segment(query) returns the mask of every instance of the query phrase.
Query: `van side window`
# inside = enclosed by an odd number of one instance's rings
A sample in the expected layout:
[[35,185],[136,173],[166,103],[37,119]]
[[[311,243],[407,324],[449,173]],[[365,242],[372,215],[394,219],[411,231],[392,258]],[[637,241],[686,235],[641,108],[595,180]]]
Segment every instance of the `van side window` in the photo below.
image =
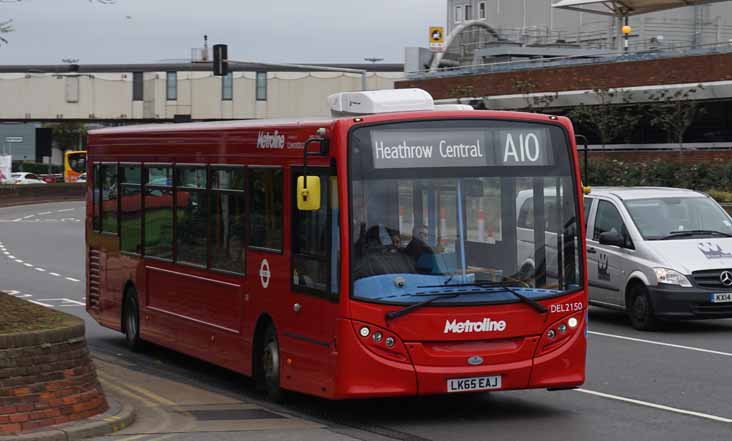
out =
[[621,216],[620,214],[613,204],[607,201],[600,200],[598,205],[593,236],[593,240],[598,241],[602,233],[611,231],[615,231],[625,238],[626,246],[630,244],[630,239]]
[[589,218],[591,211],[592,205],[594,201],[594,199],[585,197],[584,200],[584,219],[586,229],[588,224]]

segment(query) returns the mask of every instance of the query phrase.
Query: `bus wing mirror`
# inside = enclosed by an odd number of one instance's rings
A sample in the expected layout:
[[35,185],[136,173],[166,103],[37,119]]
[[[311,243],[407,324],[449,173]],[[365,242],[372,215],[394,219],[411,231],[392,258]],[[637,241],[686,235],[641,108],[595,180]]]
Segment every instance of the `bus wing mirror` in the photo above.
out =
[[297,182],[297,208],[301,211],[316,211],[320,210],[321,202],[321,182],[319,176],[299,176]]

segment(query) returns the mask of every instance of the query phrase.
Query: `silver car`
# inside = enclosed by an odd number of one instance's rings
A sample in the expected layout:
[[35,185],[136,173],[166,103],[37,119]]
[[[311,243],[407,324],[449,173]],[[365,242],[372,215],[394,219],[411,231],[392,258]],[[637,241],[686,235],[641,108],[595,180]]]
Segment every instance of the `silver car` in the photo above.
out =
[[634,328],[642,330],[652,330],[664,319],[732,318],[732,219],[710,196],[690,190],[668,188],[596,187],[585,198],[585,221],[587,228],[587,249],[590,304],[627,311]]

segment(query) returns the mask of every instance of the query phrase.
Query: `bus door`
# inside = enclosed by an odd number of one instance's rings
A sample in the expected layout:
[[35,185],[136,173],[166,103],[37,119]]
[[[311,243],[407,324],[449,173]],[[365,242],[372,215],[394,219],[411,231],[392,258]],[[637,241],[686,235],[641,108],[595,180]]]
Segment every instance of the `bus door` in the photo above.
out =
[[[334,343],[338,302],[339,279],[338,274],[340,252],[338,218],[339,220],[337,179],[327,168],[308,168],[308,176],[320,176],[321,188],[321,200],[320,209],[316,211],[302,211],[297,208],[297,178],[302,175],[302,169],[293,169],[291,185],[292,243],[291,293],[287,303],[289,316],[282,334],[288,343],[287,351],[292,363],[283,368],[285,381],[294,381],[299,388],[305,388],[319,394],[332,392],[335,373]],[[288,375],[294,376],[288,380]]]

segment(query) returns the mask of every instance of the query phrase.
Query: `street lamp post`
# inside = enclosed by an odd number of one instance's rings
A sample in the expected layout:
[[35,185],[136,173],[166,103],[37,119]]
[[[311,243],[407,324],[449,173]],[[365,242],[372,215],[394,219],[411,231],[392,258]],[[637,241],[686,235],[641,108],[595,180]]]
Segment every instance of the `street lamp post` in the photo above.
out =
[[629,46],[629,35],[631,34],[632,30],[631,26],[629,24],[629,17],[626,15],[624,18],[624,25],[622,28],[622,32],[624,36],[624,52],[628,52]]

